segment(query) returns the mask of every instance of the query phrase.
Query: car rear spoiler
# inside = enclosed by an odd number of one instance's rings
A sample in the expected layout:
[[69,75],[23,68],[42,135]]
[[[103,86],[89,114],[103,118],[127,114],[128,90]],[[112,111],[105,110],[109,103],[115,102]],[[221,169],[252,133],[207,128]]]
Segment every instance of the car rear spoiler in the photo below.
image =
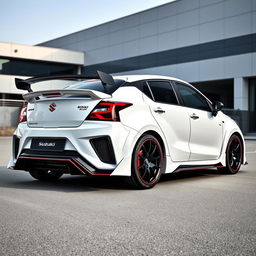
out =
[[31,84],[32,84],[45,81],[54,80],[79,80],[84,79],[82,80],[89,79],[99,79],[105,87],[107,84],[116,86],[115,85],[115,82],[112,76],[103,72],[99,71],[97,71],[98,75],[93,76],[79,75],[64,75],[44,76],[38,76],[26,79],[22,79],[16,78],[15,79],[16,88],[22,90],[26,90],[29,92],[33,92],[31,88]]
[[60,97],[64,95],[71,95],[84,96],[88,96],[93,99],[96,100],[100,99],[109,98],[111,97],[111,95],[97,91],[93,90],[79,89],[58,89],[54,90],[48,90],[32,92],[27,93],[23,95],[23,98],[27,101],[29,101],[34,98],[40,99],[37,97],[42,96],[47,98]]

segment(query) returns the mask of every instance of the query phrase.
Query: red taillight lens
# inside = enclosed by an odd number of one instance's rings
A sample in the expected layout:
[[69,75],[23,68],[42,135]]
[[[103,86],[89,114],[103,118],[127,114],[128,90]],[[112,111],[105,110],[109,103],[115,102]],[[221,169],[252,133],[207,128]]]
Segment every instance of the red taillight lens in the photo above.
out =
[[19,122],[23,122],[27,121],[27,106],[26,106],[22,107],[22,108],[20,112],[19,118]]
[[120,121],[119,111],[120,111],[132,105],[131,103],[117,102],[110,102],[102,101],[94,108],[87,118],[87,120],[93,120],[112,121]]

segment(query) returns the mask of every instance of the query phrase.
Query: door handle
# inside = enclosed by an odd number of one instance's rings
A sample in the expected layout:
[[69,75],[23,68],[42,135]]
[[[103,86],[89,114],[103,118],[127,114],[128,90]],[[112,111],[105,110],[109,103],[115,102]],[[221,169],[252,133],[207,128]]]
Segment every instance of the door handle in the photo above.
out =
[[161,109],[162,108],[158,108],[153,111],[160,114],[162,113],[165,113],[165,110]]
[[200,117],[195,114],[194,114],[189,117],[195,120],[198,119],[200,119],[198,118]]

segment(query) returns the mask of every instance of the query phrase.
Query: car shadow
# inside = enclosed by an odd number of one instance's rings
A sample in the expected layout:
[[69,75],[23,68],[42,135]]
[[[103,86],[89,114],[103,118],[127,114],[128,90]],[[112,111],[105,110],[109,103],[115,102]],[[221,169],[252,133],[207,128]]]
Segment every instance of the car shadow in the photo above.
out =
[[[0,187],[5,187],[19,189],[41,190],[45,190],[65,192],[88,192],[104,190],[135,190],[127,185],[122,178],[118,177],[97,177],[75,176],[65,175],[57,181],[53,182],[44,182],[36,180],[29,176],[25,181],[23,175],[22,180],[16,179],[12,175],[12,179],[8,179],[0,182]],[[222,175],[221,171],[214,169],[201,169],[199,170],[187,171],[183,171],[178,173],[174,173],[163,175],[160,180],[157,186],[161,186],[163,184],[169,183],[170,185],[173,184],[188,182],[193,181],[197,179],[207,179],[215,177]]]
[[57,181],[52,182],[44,181],[40,181],[36,180],[29,176],[27,180],[20,180],[18,181],[13,179],[0,183],[0,187],[5,187],[18,189],[33,190],[44,190],[62,192],[88,192],[97,191],[105,189],[112,189],[119,190],[124,188],[120,184],[119,186],[118,178],[114,177],[97,177],[75,176],[65,175]]
[[196,170],[181,171],[181,172],[166,174],[161,177],[160,183],[168,182],[173,183],[185,182],[189,182],[193,180],[204,178],[203,179],[216,177],[224,174],[220,171],[216,169],[194,169]]

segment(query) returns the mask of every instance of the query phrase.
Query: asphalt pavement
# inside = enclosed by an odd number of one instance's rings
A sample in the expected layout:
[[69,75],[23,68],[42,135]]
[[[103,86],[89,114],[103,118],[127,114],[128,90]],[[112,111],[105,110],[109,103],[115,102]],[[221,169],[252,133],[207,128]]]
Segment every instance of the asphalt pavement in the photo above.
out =
[[[205,170],[185,172],[177,174],[171,174],[164,177],[157,186],[149,190],[131,190],[122,185],[121,180],[114,178],[89,178],[78,176],[65,176],[55,183],[45,183],[34,180],[27,172],[8,170],[4,166],[0,167],[0,255],[120,255],[238,255],[256,255],[256,141],[247,141],[247,157],[249,165],[243,166],[237,175],[224,175],[215,170]],[[6,163],[11,149],[10,144],[10,138],[0,138],[0,164]]]

